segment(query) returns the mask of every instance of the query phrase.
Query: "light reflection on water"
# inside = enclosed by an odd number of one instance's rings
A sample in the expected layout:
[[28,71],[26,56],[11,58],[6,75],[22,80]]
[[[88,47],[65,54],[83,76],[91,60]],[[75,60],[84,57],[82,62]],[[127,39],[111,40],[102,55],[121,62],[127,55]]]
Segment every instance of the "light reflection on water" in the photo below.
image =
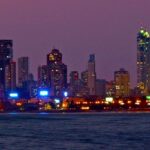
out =
[[138,150],[145,149],[149,150],[150,144],[150,113],[70,113],[72,114],[65,113],[61,114],[45,113],[30,114],[30,113],[21,114],[17,113],[10,113],[6,114],[0,114],[0,150],[25,150],[23,149],[30,150],[56,150],[87,150],[112,149],[119,150],[134,149]]

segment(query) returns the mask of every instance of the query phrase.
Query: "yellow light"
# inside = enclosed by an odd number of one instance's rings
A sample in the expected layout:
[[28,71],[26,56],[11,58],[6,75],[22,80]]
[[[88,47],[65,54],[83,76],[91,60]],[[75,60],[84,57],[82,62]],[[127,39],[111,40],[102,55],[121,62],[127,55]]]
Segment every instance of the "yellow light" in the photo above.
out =
[[49,60],[52,61],[56,60],[55,59],[53,54],[50,54],[49,56]]
[[145,32],[145,36],[148,38],[150,36],[148,32]]
[[84,107],[83,105],[81,108],[81,110],[89,110],[90,109],[89,106]]
[[52,108],[50,104],[45,104],[45,110],[51,110]]
[[109,104],[109,102],[105,101],[105,104]]
[[113,103],[113,97],[106,97],[105,100],[106,102]]

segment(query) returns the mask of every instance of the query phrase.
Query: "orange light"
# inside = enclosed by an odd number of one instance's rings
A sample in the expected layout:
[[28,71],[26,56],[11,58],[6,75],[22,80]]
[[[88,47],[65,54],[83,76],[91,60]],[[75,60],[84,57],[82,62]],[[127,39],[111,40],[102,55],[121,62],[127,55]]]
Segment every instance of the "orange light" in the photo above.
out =
[[81,110],[89,110],[90,109],[89,106],[83,107],[85,106],[81,107]]
[[141,101],[142,100],[137,99],[139,100],[136,100],[135,105],[140,105]]
[[124,105],[124,102],[121,100],[118,101],[120,105]]
[[18,102],[15,104],[18,106],[22,106],[22,103]]
[[88,102],[86,101],[84,101],[83,104],[88,104]]
[[129,100],[128,99],[127,103],[130,104],[133,102]]
[[68,106],[67,102],[63,102],[62,106],[63,108],[67,108]]
[[77,105],[81,103],[78,101],[74,103],[77,104]]
[[95,104],[100,104],[100,101],[96,101]]

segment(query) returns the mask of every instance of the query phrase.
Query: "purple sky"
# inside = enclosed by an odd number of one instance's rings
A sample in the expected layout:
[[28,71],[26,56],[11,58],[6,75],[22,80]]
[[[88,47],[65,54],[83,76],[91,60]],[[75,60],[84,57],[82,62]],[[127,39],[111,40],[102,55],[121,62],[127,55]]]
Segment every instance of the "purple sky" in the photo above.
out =
[[104,78],[108,80],[113,80],[113,72],[121,67],[123,67],[130,72],[133,86],[136,82],[136,36],[137,32],[141,26],[147,27],[150,31],[150,0],[0,0],[0,39],[13,39],[14,43],[14,60],[21,56],[30,56],[30,71],[37,75],[37,66],[41,64],[46,64],[46,55],[51,49],[53,47],[60,49],[63,54],[63,62],[68,65],[68,73],[72,70],[77,70],[81,71],[87,68],[88,55],[95,52],[96,58],[96,69],[98,78]]

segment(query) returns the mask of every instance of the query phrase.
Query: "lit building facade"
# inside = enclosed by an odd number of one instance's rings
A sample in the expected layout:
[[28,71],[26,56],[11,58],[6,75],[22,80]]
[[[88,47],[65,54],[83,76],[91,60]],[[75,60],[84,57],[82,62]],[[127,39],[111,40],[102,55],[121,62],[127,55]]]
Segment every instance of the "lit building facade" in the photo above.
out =
[[43,66],[39,66],[38,69],[38,86],[41,87],[50,87],[50,80],[49,69],[47,65],[41,65]]
[[70,73],[70,77],[69,90],[69,95],[72,96],[79,96],[80,95],[81,85],[81,80],[79,78],[79,73],[77,71],[73,71]]
[[115,71],[114,74],[115,90],[115,96],[118,97],[125,97],[129,96],[130,92],[130,79],[129,72],[125,70],[122,68],[118,71]]
[[37,83],[34,79],[34,77],[32,73],[29,73],[28,78],[28,80],[27,80],[22,83],[21,91],[20,95],[21,94],[20,96],[23,98],[27,99],[36,97],[38,93],[37,94],[37,90],[38,88]]
[[86,69],[85,71],[81,72],[81,80],[83,84],[83,86],[87,87],[88,83],[88,71]]
[[95,64],[95,56],[96,55],[92,54],[89,56],[88,67],[88,83],[89,95],[95,95],[96,93],[96,79]]
[[52,97],[56,97],[61,98],[63,96],[63,92],[67,89],[67,67],[62,61],[62,55],[58,49],[52,49],[52,50],[47,56],[47,65],[49,69],[50,83],[50,94]]
[[29,70],[29,58],[27,57],[22,57],[18,58],[18,84],[20,88],[23,84],[23,82],[27,81],[28,80]]
[[16,62],[10,62],[10,64],[8,64],[5,68],[5,90],[15,90],[16,88]]
[[1,89],[5,90],[5,80],[6,82],[5,77],[5,69],[7,65],[9,65],[13,58],[13,44],[12,40],[0,40],[0,89]]
[[109,97],[113,96],[114,98],[115,94],[115,82],[113,81],[106,81],[106,96]]
[[81,85],[80,96],[85,96],[89,95],[88,82],[88,70],[84,70],[86,71],[81,72]]
[[148,31],[145,29],[143,28],[142,27],[138,33],[137,38],[137,86],[140,91],[141,96],[142,95],[145,95],[150,94],[150,35]]

